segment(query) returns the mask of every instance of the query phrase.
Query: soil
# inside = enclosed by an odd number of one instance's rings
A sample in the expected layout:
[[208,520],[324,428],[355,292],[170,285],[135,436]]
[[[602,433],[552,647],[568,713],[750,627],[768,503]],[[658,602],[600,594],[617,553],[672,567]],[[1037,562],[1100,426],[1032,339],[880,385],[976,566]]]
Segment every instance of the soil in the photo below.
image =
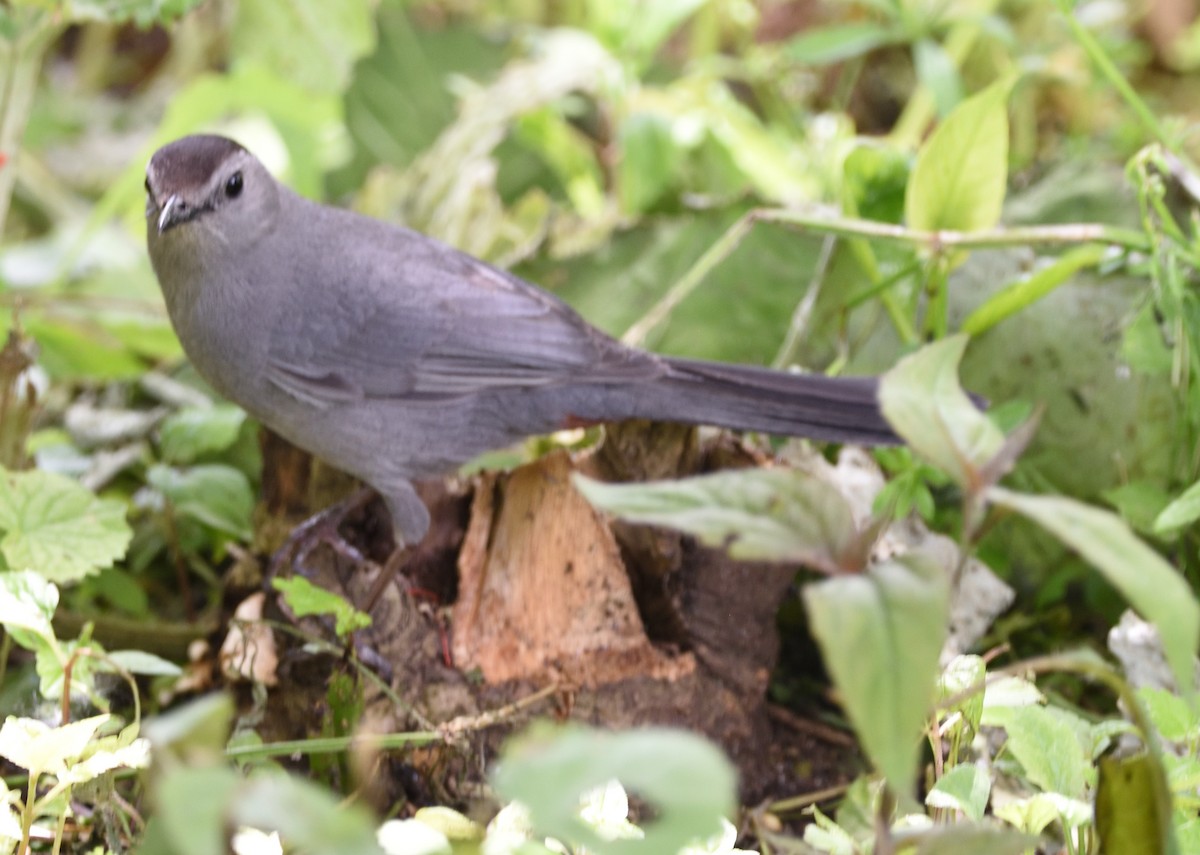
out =
[[[571,456],[560,450],[508,473],[421,486],[434,521],[430,535],[404,558],[398,582],[386,585],[371,610],[374,626],[356,635],[355,654],[389,682],[395,696],[370,689],[358,729],[395,732],[450,725],[454,737],[424,748],[359,759],[341,772],[370,782],[370,798],[384,811],[401,801],[412,805],[449,804],[470,810],[486,791],[483,774],[505,738],[539,716],[614,728],[653,724],[682,727],[705,734],[721,745],[740,771],[741,797],[749,805],[849,784],[861,765],[849,733],[768,701],[768,690],[781,652],[775,614],[794,591],[795,566],[740,562],[676,533],[613,522],[594,510],[571,486],[575,472],[611,480],[684,475],[733,466],[762,465],[764,458],[720,434],[701,443],[695,430],[635,424],[610,429],[603,447]],[[275,572],[300,572],[362,606],[375,586],[392,546],[383,504],[376,499],[353,506],[337,530],[360,558],[325,538],[285,548]],[[310,652],[309,646],[281,639],[278,686],[272,690],[258,729],[265,739],[296,739],[328,731],[327,686],[335,673],[354,673],[343,658]],[[272,478],[264,486],[265,507],[277,533],[289,528],[279,521],[295,519],[330,482],[307,459],[274,438],[264,445]],[[314,618],[303,618],[301,630],[332,639],[329,627]]]

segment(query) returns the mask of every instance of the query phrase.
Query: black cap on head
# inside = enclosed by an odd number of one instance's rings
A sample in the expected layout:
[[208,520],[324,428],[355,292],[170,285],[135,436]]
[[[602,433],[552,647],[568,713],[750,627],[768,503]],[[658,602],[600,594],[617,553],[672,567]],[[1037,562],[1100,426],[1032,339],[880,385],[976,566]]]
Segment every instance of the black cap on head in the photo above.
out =
[[181,189],[203,186],[218,168],[232,153],[244,151],[243,147],[226,137],[215,135],[192,135],[178,140],[159,149],[152,158],[151,164],[160,192],[174,192]]

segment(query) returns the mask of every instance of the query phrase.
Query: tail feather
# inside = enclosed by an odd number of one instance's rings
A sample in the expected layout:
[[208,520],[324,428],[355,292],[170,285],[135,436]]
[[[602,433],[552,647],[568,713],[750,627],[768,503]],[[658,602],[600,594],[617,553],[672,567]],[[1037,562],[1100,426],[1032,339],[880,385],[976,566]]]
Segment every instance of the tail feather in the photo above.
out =
[[670,373],[647,389],[647,397],[640,402],[645,417],[833,441],[873,445],[894,444],[901,442],[881,414],[876,377],[835,377],[795,374],[758,367],[669,358]]

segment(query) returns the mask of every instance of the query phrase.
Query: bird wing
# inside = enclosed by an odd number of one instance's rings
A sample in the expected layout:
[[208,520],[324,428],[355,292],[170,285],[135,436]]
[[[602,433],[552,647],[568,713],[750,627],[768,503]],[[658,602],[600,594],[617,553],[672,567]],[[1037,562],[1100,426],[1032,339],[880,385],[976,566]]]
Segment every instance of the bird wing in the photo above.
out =
[[328,258],[317,263],[323,269],[306,271],[304,281],[322,283],[309,292],[304,313],[284,311],[269,338],[267,370],[270,381],[299,399],[323,408],[362,399],[444,400],[501,388],[517,388],[576,382],[618,383],[659,376],[665,369],[658,357],[625,347],[586,323],[567,304],[518,278],[422,236],[389,229],[387,246],[360,257]]

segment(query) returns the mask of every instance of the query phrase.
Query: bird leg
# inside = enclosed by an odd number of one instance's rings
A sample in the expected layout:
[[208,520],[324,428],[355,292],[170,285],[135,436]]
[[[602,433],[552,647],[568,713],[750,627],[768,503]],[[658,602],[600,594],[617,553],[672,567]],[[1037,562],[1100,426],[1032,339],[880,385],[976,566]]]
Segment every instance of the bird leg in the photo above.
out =
[[291,565],[307,578],[306,565],[308,557],[317,546],[324,544],[328,546],[337,554],[359,565],[367,563],[367,557],[340,534],[340,526],[351,515],[362,508],[378,494],[372,488],[362,488],[346,499],[314,515],[296,527],[286,541],[273,555],[268,570],[267,580],[277,577],[286,565]]

